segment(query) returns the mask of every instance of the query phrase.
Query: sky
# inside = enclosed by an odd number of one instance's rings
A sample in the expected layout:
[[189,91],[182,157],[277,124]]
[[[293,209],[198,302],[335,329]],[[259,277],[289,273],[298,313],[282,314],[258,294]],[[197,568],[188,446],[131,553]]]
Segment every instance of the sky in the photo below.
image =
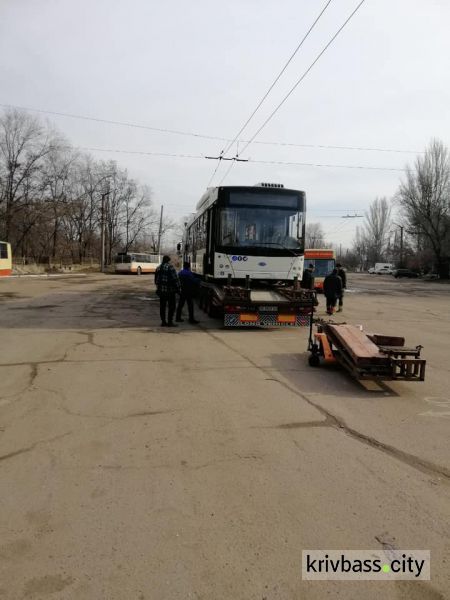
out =
[[[223,160],[212,179],[217,162],[202,157],[218,155],[227,144],[221,138],[233,140],[319,14],[327,0],[230,0],[226,2],[167,0],[0,0],[0,104],[84,116],[194,134],[186,135],[40,113],[62,131],[75,147],[88,148],[95,159],[114,159],[134,177],[152,188],[154,206],[178,221],[191,212],[208,185],[252,185],[261,181],[281,183],[287,187],[307,192],[307,222],[320,222],[329,241],[349,247],[362,218],[343,218],[346,214],[362,215],[376,197],[393,198],[406,166],[411,165],[434,137],[449,145],[450,117],[450,38],[448,31],[450,4],[445,0],[367,0],[278,111],[240,157],[254,162],[232,164]],[[319,54],[358,4],[360,0],[332,0],[289,66],[227,156],[238,154]],[[324,148],[320,146],[384,149],[388,151]],[[185,155],[166,157],[133,152]]]

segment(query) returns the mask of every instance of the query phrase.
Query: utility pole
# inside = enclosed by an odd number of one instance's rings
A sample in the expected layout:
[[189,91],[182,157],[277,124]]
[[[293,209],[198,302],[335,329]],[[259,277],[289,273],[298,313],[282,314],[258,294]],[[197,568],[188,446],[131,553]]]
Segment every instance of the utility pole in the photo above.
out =
[[403,235],[404,227],[402,226],[400,226],[400,267],[403,267]]
[[162,230],[163,214],[163,205],[161,205],[160,220],[159,224],[158,237],[158,256],[160,253],[160,246]]
[[105,200],[107,196],[111,193],[109,191],[102,194],[101,197],[101,254],[100,269],[103,274],[105,270]]

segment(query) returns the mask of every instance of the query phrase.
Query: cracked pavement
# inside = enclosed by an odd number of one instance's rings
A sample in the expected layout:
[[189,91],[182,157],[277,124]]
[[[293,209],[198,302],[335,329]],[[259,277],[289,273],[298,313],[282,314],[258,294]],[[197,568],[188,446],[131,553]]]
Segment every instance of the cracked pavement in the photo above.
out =
[[[372,331],[404,335],[408,345],[423,344],[428,363],[425,383],[359,384],[337,369],[308,367],[305,330],[225,330],[202,314],[199,328],[185,323],[173,331],[159,329],[158,305],[150,278],[91,275],[50,280],[0,280],[0,478],[0,598],[78,600],[231,599],[280,600],[338,598],[438,600],[450,597],[449,563],[450,515],[450,401],[448,393],[449,286],[352,275],[343,317]],[[351,549],[431,549],[431,582],[314,582],[301,580],[301,550],[310,548]]]

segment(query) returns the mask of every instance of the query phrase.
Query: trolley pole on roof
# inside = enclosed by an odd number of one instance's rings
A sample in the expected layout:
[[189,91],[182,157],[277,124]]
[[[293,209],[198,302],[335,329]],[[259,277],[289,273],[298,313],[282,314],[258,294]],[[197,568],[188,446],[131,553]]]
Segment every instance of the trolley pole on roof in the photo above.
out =
[[160,247],[162,230],[163,214],[163,205],[161,205],[160,220],[159,224],[158,237],[158,256],[160,253]]

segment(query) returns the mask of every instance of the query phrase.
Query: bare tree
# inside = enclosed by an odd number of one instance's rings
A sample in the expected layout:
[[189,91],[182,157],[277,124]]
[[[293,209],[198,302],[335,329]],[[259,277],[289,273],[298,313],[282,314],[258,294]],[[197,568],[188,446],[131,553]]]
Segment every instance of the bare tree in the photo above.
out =
[[397,196],[405,220],[410,232],[422,237],[425,242],[432,250],[437,269],[441,277],[449,277],[450,235],[450,162],[448,150],[441,141],[433,140],[426,151],[425,155],[416,159],[414,170],[407,170],[406,181],[401,182]]
[[305,247],[311,249],[317,248],[321,248],[325,247],[325,235],[323,231],[321,223],[312,222],[314,223],[307,223],[306,226],[305,243]]
[[125,230],[124,251],[127,252],[140,237],[144,236],[155,217],[151,208],[150,193],[150,189],[146,187],[139,189],[137,185],[133,180],[129,180],[124,199],[125,221],[124,226]]
[[173,240],[167,239],[167,234],[173,232],[177,229],[177,225],[175,221],[169,217],[163,216],[161,224],[159,217],[151,226],[146,241],[147,245],[149,245],[152,252],[158,253],[163,245],[167,246],[171,244],[175,246],[183,238],[181,238],[175,242]]
[[365,212],[365,220],[362,231],[360,233],[360,245],[364,247],[366,256],[369,263],[373,264],[384,258],[389,244],[390,231],[391,227],[391,207],[386,198],[376,198],[371,204],[368,211]]
[[[150,188],[141,186],[113,161],[104,162],[95,160],[85,153],[75,152],[63,138],[48,125],[22,111],[7,110],[0,117],[0,238],[6,239],[12,243],[14,253],[40,260],[54,260],[70,254],[73,260],[82,261],[85,257],[100,256],[100,242],[103,225],[105,233],[107,260],[111,261],[113,253],[120,249],[127,251],[158,229],[159,220],[151,204]],[[162,234],[172,227],[172,221],[164,219]],[[102,203],[102,196],[108,200]]]
[[5,238],[12,241],[14,248],[18,243],[13,234],[13,221],[20,218],[19,212],[29,209],[29,203],[35,202],[34,190],[42,185],[39,178],[43,158],[54,148],[58,141],[54,132],[40,124],[39,120],[23,112],[13,109],[8,109],[0,119],[0,208],[3,218],[3,227],[0,233]]
[[369,266],[368,253],[368,243],[363,228],[357,226],[355,238],[353,244],[353,251],[357,259],[357,264],[358,268],[362,270],[366,270]]
[[70,187],[70,178],[71,172],[77,159],[77,155],[67,145],[66,148],[60,147],[56,147],[49,152],[44,161],[42,171],[42,183],[44,191],[44,200],[46,204],[46,209],[44,212],[48,215],[46,231],[40,234],[46,236],[46,246],[49,251],[49,255],[53,260],[59,252],[64,251],[60,245],[60,236],[63,225],[63,219],[66,212],[67,203],[70,199],[71,190]]
[[105,164],[106,173],[108,173],[107,184],[109,193],[106,200],[105,212],[106,246],[106,260],[110,265],[114,253],[119,250],[122,240],[121,222],[123,213],[124,190],[126,189],[128,179],[126,171],[120,170],[116,162],[111,161]]

